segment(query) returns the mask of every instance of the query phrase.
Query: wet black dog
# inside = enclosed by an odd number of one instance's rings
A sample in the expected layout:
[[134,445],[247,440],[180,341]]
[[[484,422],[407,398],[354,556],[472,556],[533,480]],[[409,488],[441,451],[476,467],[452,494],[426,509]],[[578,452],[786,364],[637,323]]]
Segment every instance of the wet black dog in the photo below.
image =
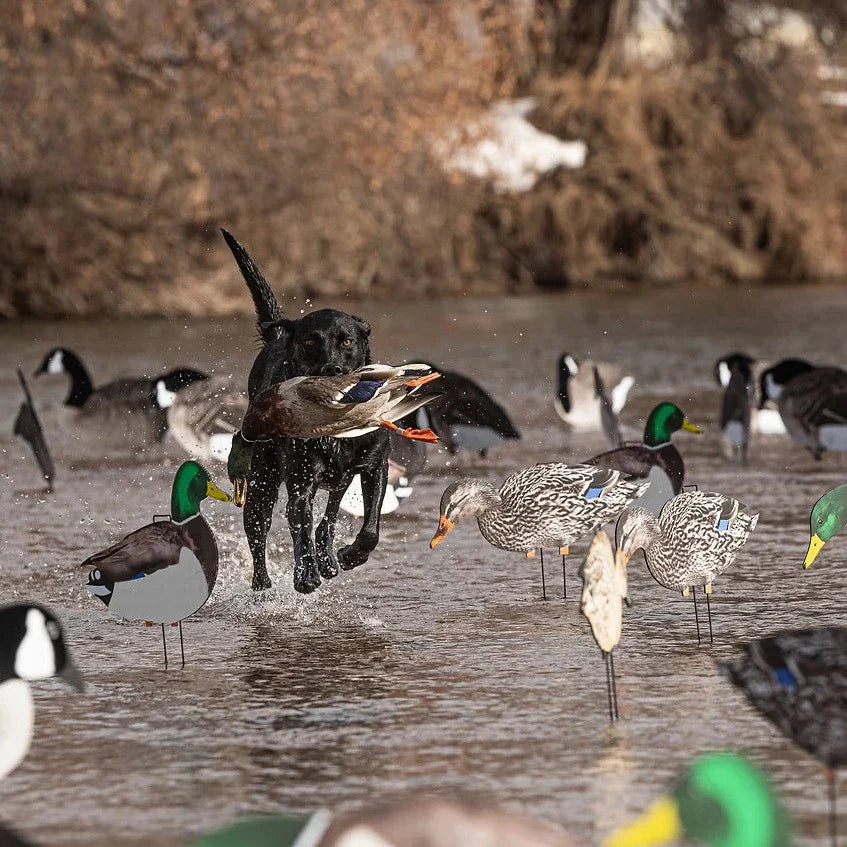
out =
[[[281,483],[285,481],[288,499],[286,512],[293,541],[295,590],[306,594],[319,586],[322,578],[333,578],[340,568],[351,569],[366,562],[378,542],[380,513],[387,480],[388,432],[383,429],[360,437],[345,439],[324,438],[307,440],[287,438],[255,443],[244,511],[244,526],[253,559],[253,588],[257,590],[271,587],[266,565],[266,541]],[[369,325],[364,319],[333,309],[318,310],[298,319],[286,319],[271,289],[247,252],[230,233],[222,231],[253,297],[262,346],[249,375],[248,392],[250,399],[266,387],[297,376],[346,374],[370,362]],[[361,474],[365,513],[362,527],[353,542],[334,553],[334,530],[340,502],[354,475]],[[313,534],[313,499],[318,488],[330,491],[325,514]]]

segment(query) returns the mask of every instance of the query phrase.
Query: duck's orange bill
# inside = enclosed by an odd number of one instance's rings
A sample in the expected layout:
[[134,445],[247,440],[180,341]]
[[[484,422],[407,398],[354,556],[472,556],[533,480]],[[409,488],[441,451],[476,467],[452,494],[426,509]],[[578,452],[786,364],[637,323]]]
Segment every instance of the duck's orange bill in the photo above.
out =
[[408,380],[403,383],[405,386],[412,387],[417,387],[428,383],[440,377],[442,375],[438,372],[434,372],[421,377]]
[[447,534],[454,528],[455,524],[442,514],[439,519],[439,522],[437,530],[430,542],[430,548],[432,549],[439,545]]

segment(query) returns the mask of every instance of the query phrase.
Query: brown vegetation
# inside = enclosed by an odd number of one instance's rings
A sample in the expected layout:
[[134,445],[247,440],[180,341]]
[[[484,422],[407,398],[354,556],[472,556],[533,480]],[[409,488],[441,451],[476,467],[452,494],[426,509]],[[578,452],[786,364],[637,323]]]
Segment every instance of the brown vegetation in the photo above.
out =
[[[294,292],[386,296],[467,290],[508,290],[628,281],[795,279],[845,274],[847,257],[843,236],[847,198],[845,124],[840,112],[820,103],[814,58],[807,49],[775,47],[763,32],[746,32],[723,4],[690,0],[673,25],[682,48],[672,60],[648,69],[626,55],[626,36],[637,9],[636,0],[538,0],[533,4],[477,0],[259,0],[244,5],[215,0],[0,0],[5,25],[0,44],[0,105],[6,118],[0,156],[0,315],[185,313],[213,314],[250,308],[216,227],[224,225],[244,240],[279,288]],[[445,173],[432,154],[432,142],[500,97],[528,93],[538,97],[534,123],[563,138],[585,138],[590,150],[585,169],[550,174],[525,195],[498,195],[479,181]],[[814,20],[830,50],[841,35],[840,5],[813,4]]]

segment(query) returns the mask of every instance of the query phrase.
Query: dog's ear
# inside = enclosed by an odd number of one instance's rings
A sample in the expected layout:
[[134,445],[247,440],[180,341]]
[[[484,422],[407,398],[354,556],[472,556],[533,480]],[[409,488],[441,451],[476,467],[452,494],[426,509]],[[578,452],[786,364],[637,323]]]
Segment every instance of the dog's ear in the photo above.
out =
[[351,315],[351,316],[365,337],[365,338],[369,338],[371,331],[371,327],[368,321],[360,317],[355,315]]
[[287,318],[281,318],[276,320],[260,322],[258,326],[261,337],[266,342],[281,338],[282,336],[290,333],[293,328],[295,321]]

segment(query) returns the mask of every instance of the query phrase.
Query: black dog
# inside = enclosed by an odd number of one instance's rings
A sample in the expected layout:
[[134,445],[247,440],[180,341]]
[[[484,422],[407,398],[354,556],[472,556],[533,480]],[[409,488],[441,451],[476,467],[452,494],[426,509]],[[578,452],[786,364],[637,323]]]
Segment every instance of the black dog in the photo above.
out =
[[[294,545],[294,589],[305,594],[320,586],[321,579],[337,576],[339,566],[346,571],[364,563],[378,543],[380,512],[387,482],[388,432],[384,429],[356,438],[342,439],[326,438],[306,440],[287,438],[255,443],[245,505],[244,526],[253,559],[253,589],[258,590],[272,586],[266,569],[266,541],[280,484],[285,481],[288,499],[286,512]],[[247,392],[251,399],[262,389],[296,376],[333,375],[348,373],[371,362],[369,344],[370,326],[364,319],[333,309],[321,309],[296,320],[285,318],[272,290],[247,252],[230,233],[222,231],[253,297],[262,346],[250,372]],[[355,475],[360,473],[364,500],[364,523],[353,543],[334,553],[334,529],[341,499]],[[313,499],[318,488],[328,489],[329,496],[324,516],[313,533]]]

